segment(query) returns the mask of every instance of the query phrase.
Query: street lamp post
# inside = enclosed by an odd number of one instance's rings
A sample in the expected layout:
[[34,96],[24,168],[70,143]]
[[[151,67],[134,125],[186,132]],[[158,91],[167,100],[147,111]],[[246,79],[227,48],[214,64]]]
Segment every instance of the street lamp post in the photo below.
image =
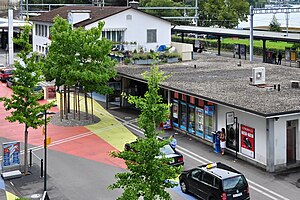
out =
[[41,112],[36,116],[42,117],[40,116],[44,116],[44,191],[47,191],[47,114],[55,114],[55,112],[47,112],[47,110],[43,111],[45,112]]

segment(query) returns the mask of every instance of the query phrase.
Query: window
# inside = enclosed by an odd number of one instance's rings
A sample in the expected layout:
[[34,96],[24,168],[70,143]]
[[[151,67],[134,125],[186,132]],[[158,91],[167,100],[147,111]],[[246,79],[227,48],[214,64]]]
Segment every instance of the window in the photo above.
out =
[[128,15],[130,14],[126,15],[126,20],[132,20],[132,15]]
[[155,29],[150,29],[148,30],[147,31],[147,43],[156,43],[157,41],[157,30]]
[[211,185],[213,185],[214,181],[214,177],[208,173],[204,172],[203,171],[202,177],[202,181],[203,181],[208,184]]
[[202,171],[198,169],[195,170],[191,172],[191,177],[194,179],[200,180],[201,174]]
[[38,26],[39,25],[35,24],[35,34],[38,35]]

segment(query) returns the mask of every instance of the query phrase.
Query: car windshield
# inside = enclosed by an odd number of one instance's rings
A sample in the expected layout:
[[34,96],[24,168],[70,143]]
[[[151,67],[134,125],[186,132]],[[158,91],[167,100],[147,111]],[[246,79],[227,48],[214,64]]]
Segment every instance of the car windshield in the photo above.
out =
[[228,191],[234,189],[239,189],[244,188],[247,184],[246,180],[244,176],[238,176],[234,177],[223,180],[223,187],[224,191]]
[[36,86],[34,89],[34,91],[38,91],[42,90],[42,86]]
[[12,70],[7,70],[3,72],[5,73],[3,74],[12,74]]
[[175,152],[171,147],[170,145],[165,145],[164,147],[160,148],[160,152],[165,155],[174,154]]

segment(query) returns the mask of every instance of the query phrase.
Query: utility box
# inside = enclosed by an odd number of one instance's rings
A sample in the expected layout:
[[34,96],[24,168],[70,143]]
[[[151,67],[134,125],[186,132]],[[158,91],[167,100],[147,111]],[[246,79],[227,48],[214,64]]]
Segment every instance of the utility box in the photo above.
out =
[[176,42],[172,42],[171,45],[171,46],[175,47],[176,51],[181,55],[182,59],[182,61],[185,61],[192,60],[193,46],[193,44],[180,43]]

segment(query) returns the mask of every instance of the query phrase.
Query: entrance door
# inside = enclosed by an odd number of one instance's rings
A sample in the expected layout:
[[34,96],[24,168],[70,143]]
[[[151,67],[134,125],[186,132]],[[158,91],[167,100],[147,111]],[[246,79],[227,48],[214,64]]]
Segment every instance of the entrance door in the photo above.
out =
[[291,164],[296,162],[296,137],[297,127],[298,121],[297,120],[293,120],[291,121],[287,121],[287,152],[286,150],[287,156],[287,164]]

